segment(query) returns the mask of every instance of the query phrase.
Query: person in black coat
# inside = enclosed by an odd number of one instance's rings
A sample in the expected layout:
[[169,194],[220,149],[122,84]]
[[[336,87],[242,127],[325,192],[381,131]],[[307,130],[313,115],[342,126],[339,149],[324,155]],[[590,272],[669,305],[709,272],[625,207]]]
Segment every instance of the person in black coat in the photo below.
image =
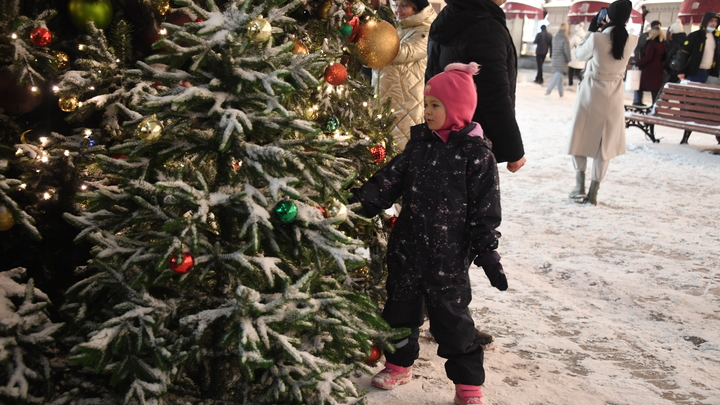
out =
[[666,58],[664,62],[664,66],[667,72],[666,82],[678,83],[681,80],[676,76],[680,73],[670,67],[670,62],[673,56],[681,47],[687,38],[687,34],[684,33],[684,27],[679,19],[668,28],[665,42],[666,48]]
[[547,33],[546,25],[541,25],[541,31],[536,36],[534,42],[536,44],[535,55],[536,53],[537,74],[534,82],[540,84],[544,84],[543,71],[543,64],[548,53],[548,51],[552,51],[552,36],[548,31]]
[[507,162],[508,171],[516,172],[525,164],[524,149],[521,134],[516,121],[515,112],[515,97],[517,70],[516,51],[505,21],[505,14],[500,7],[506,0],[446,0],[446,5],[431,26],[428,43],[428,61],[425,77],[426,81],[443,71],[444,67],[453,62],[469,63],[475,62],[482,66],[480,73],[474,77],[478,92],[477,106],[473,119],[481,125],[492,146],[497,162]]
[[717,29],[720,22],[720,14],[716,12],[706,12],[703,18],[699,29],[689,34],[679,52],[684,53],[687,58],[683,68],[681,68],[677,78],[681,79],[686,79],[690,81],[705,83],[709,76],[718,76],[720,59],[720,31]]
[[426,306],[432,334],[438,345],[438,355],[447,359],[445,366],[447,375],[456,385],[456,403],[480,404],[481,387],[485,379],[482,346],[475,342],[475,328],[468,307],[472,297],[468,271],[472,261],[484,269],[493,286],[504,291],[509,287],[497,251],[501,213],[497,166],[489,141],[484,138],[481,126],[471,121],[477,97],[472,75],[477,72],[478,65],[454,63],[428,82],[425,88],[425,123],[411,127],[411,138],[402,153],[396,156],[358,189],[354,189],[351,202],[360,201],[362,206],[356,213],[370,218],[391,206],[402,197],[403,207],[388,240],[387,261],[388,273],[386,288],[388,296],[382,315],[392,328],[410,328],[411,335],[395,343],[396,352],[386,354],[385,368],[372,378],[372,385],[388,390],[410,381],[412,365],[419,355],[419,328],[423,323]]

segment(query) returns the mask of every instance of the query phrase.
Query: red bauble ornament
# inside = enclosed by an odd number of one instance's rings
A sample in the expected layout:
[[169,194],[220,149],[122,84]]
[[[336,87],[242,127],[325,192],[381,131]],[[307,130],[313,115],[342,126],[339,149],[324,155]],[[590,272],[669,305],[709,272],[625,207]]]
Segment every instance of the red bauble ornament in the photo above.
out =
[[331,63],[326,69],[324,73],[325,80],[330,84],[336,86],[343,84],[347,78],[347,71],[345,66],[339,63]]
[[48,46],[52,41],[52,34],[47,28],[41,27],[37,27],[31,31],[30,36],[31,41],[37,46],[44,47]]
[[390,228],[394,228],[395,225],[397,220],[397,216],[394,215],[389,218],[388,218],[387,222],[390,227]]
[[190,252],[183,252],[181,257],[178,257],[178,255],[174,255],[170,258],[169,262],[169,266],[174,273],[181,274],[185,274],[192,270],[194,263],[194,258]]
[[382,355],[382,351],[381,348],[377,345],[372,345],[370,355],[365,359],[365,363],[373,365],[376,364]]
[[386,150],[384,146],[382,145],[376,145],[376,146],[369,148],[369,149],[373,156],[373,160],[375,163],[379,163],[385,160],[386,156]]
[[356,16],[351,19],[347,22],[352,26],[352,32],[348,39],[350,42],[354,42],[358,39],[357,36],[359,29],[360,25],[360,21],[358,17]]

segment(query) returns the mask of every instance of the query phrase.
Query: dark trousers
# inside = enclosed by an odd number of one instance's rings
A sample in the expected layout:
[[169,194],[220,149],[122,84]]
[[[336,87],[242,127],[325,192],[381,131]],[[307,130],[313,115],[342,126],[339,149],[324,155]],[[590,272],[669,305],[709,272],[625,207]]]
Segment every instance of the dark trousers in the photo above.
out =
[[401,297],[393,296],[391,285],[394,282],[389,275],[388,286],[388,298],[383,311],[383,317],[392,328],[411,328],[411,335],[394,343],[399,346],[395,353],[385,353],[387,362],[404,367],[410,367],[419,356],[419,328],[424,322],[424,307],[427,306],[431,332],[438,345],[438,355],[446,359],[445,368],[448,378],[456,384],[481,385],[486,381],[483,367],[484,353],[481,346],[474,343],[475,329],[468,307],[471,297],[469,278],[463,283],[454,283],[448,286],[433,285],[433,280],[422,279],[413,292],[405,290]]
[[546,58],[546,54],[541,54],[543,55],[536,55],[537,70],[537,74],[535,80],[536,83],[543,83],[543,65]]
[[570,67],[568,67],[568,82],[569,86],[573,86],[573,78],[575,74],[578,78],[578,82],[582,81],[583,78],[582,73],[582,69],[577,69]]

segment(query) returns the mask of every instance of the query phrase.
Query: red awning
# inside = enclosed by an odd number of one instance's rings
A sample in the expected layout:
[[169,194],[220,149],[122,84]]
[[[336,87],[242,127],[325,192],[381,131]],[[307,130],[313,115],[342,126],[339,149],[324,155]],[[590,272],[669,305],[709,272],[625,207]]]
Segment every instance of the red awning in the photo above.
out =
[[720,0],[684,0],[681,5],[678,16],[682,23],[688,25],[697,24],[701,24],[703,15],[707,12],[720,12]]
[[538,20],[543,18],[543,9],[523,3],[514,1],[507,1],[502,7],[506,15],[506,19],[521,19],[524,17],[531,19],[538,19]]
[[[571,24],[578,24],[582,22],[588,23],[595,17],[601,8],[609,6],[610,2],[598,1],[576,1],[571,6],[568,13],[568,22]],[[632,10],[630,21],[633,23],[640,24],[642,23],[642,14],[636,10]]]

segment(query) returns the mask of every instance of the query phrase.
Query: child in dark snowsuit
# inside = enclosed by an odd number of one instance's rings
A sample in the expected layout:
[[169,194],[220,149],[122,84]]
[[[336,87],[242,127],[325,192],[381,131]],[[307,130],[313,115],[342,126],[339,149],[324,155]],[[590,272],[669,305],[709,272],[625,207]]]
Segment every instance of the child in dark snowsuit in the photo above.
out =
[[362,203],[359,214],[372,218],[402,197],[403,207],[389,238],[387,259],[388,277],[386,287],[388,298],[382,315],[392,328],[406,327],[412,330],[410,336],[395,343],[396,352],[386,354],[385,369],[373,377],[372,385],[388,390],[410,381],[412,365],[419,355],[419,328],[423,322],[426,305],[432,334],[439,346],[438,355],[447,359],[445,366],[447,375],[456,385],[455,404],[481,404],[481,386],[485,379],[482,347],[474,342],[475,330],[468,308],[471,298],[471,288],[468,271],[471,262],[483,267],[493,286],[501,290],[507,289],[507,282],[496,250],[500,234],[496,230],[501,221],[501,214],[497,165],[488,140],[484,139],[480,125],[472,121],[477,99],[476,89],[472,77],[479,69],[478,65],[454,63],[428,81],[425,90],[425,123],[411,128],[411,138],[403,152],[382,168],[360,188],[354,190],[354,200]]

